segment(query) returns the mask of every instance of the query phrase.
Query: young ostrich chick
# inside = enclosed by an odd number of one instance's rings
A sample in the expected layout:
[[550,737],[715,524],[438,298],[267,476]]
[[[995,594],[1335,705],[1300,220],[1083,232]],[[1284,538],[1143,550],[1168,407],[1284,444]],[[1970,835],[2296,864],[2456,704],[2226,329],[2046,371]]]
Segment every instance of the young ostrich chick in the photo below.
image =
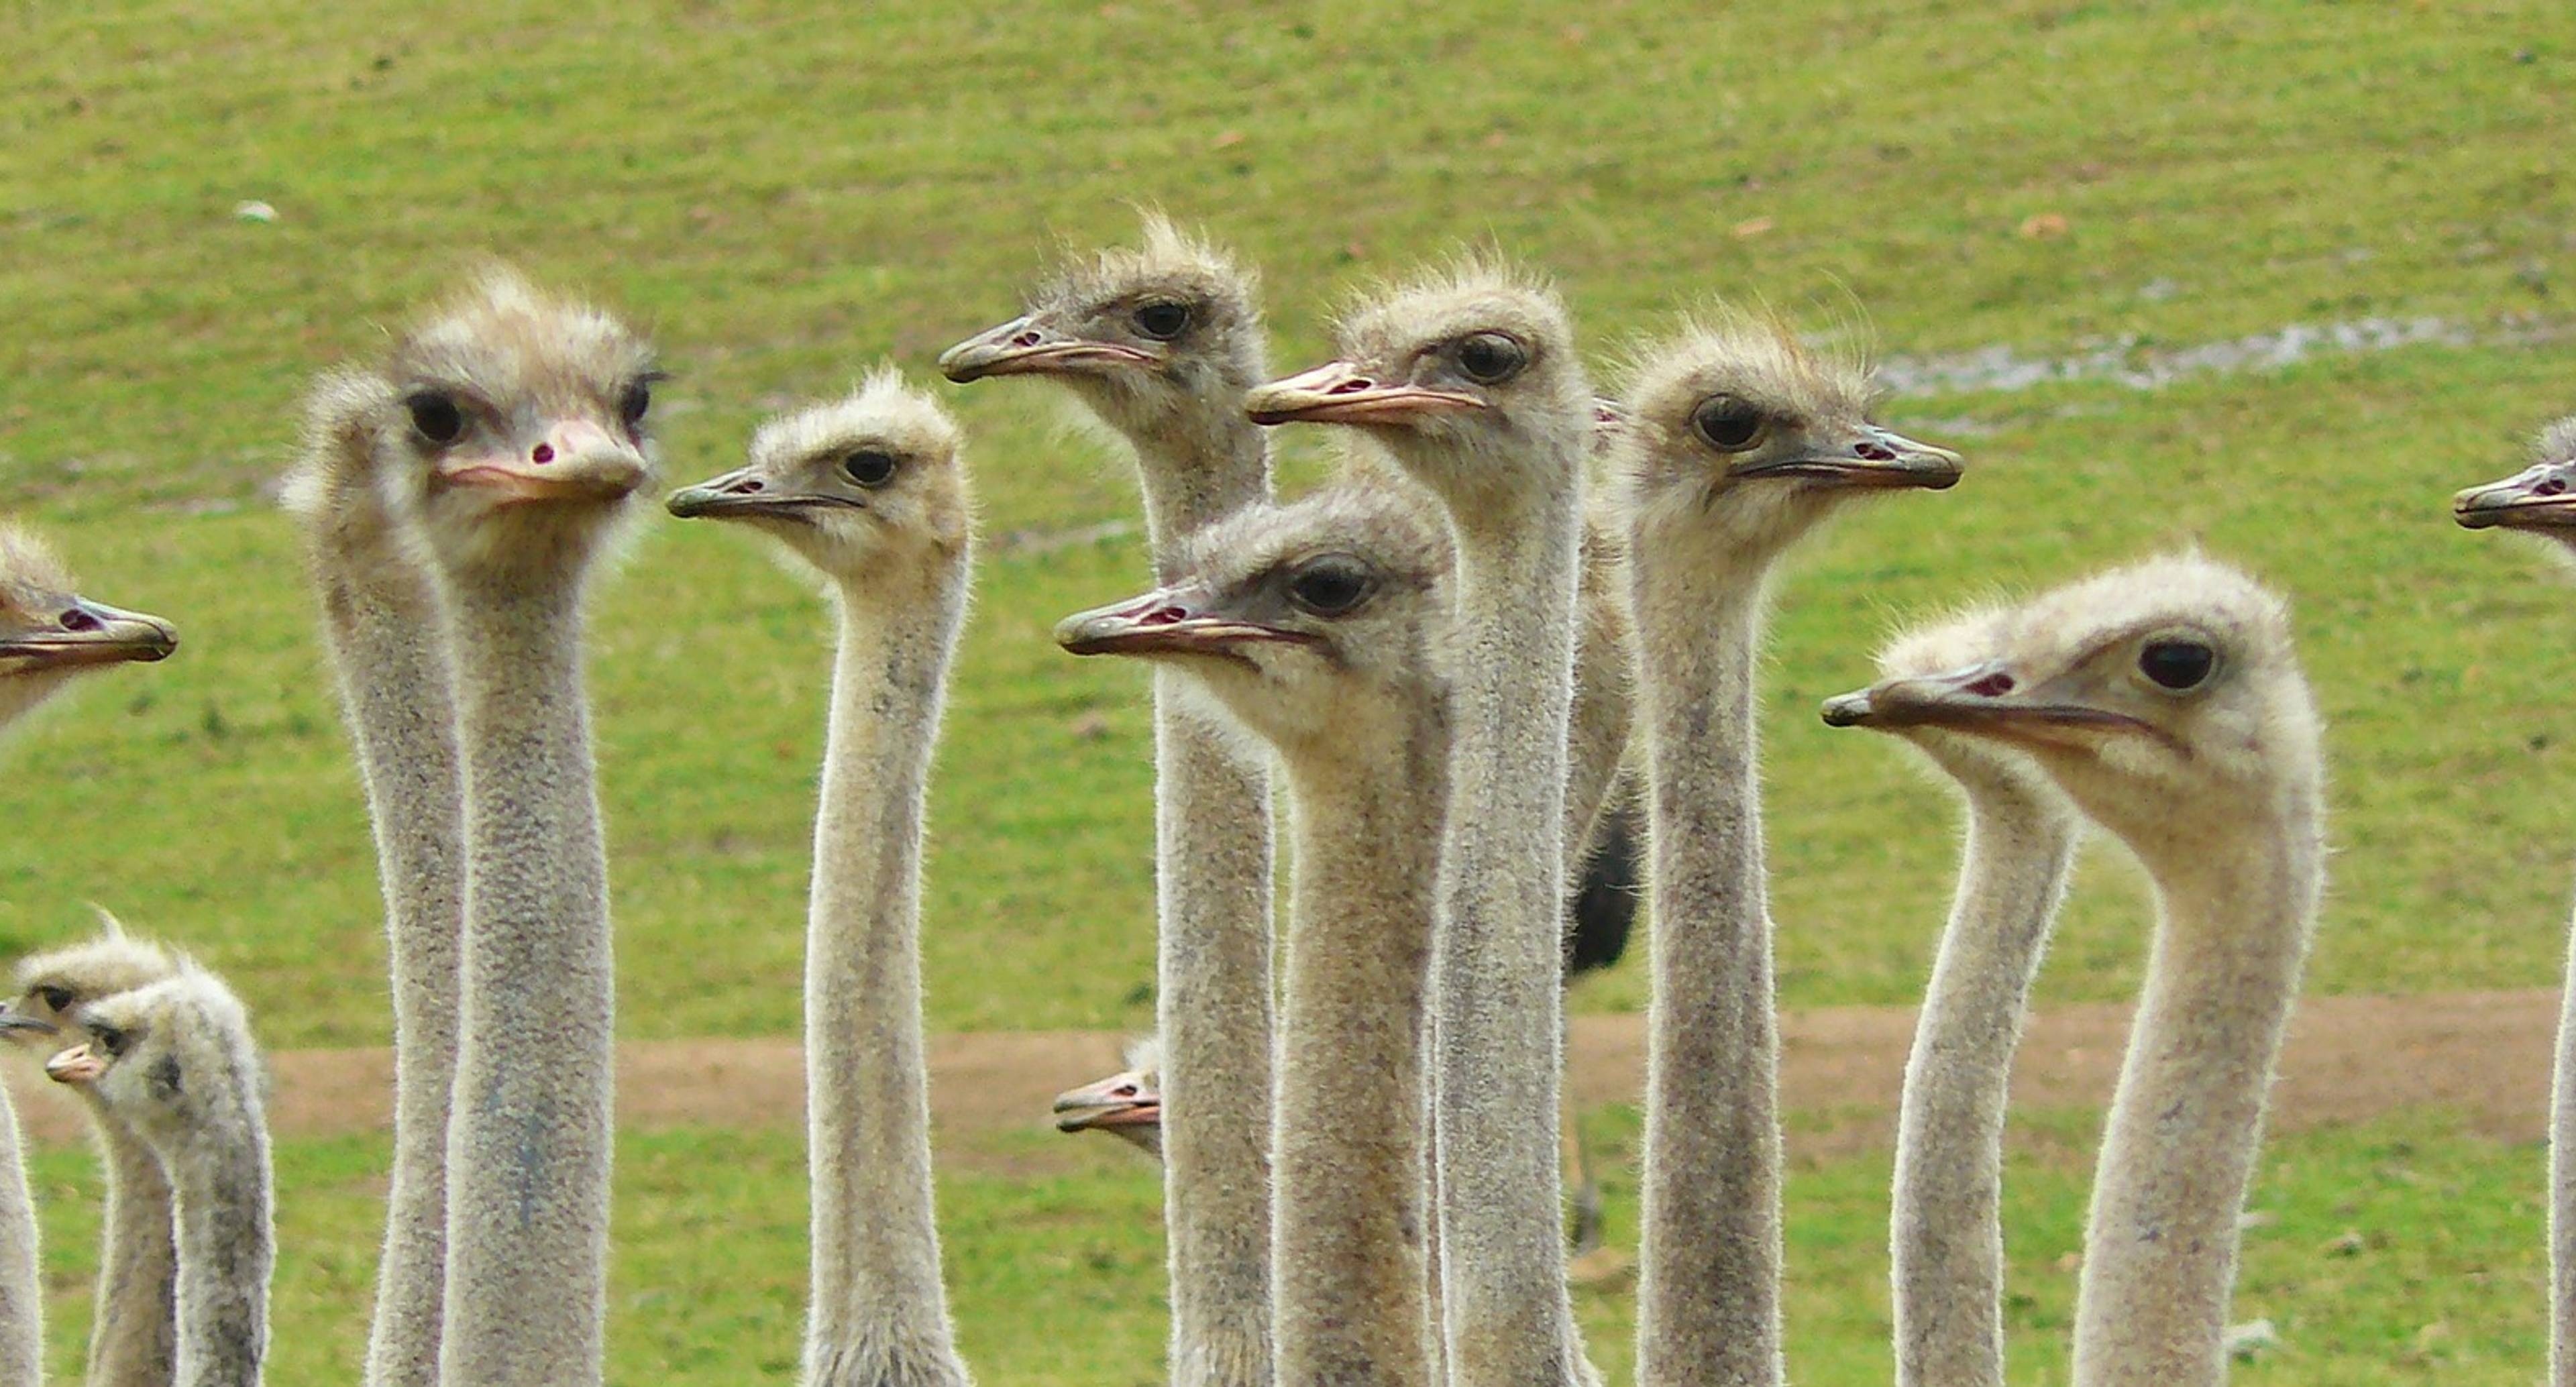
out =
[[49,1077],[86,1090],[99,1106],[129,1125],[161,1157],[174,1198],[178,1271],[175,1387],[257,1387],[268,1340],[267,1300],[274,1253],[269,1138],[264,1111],[265,1072],[241,1003],[219,978],[184,964],[174,977],[88,1003],[75,1013],[81,1041],[47,1061]]
[[159,661],[175,651],[178,637],[170,624],[158,618],[105,606],[76,595],[71,577],[53,551],[30,531],[0,522],[0,727],[6,726],[58,692],[81,673],[117,663]]
[[778,540],[831,583],[841,623],[815,850],[805,987],[812,1220],[806,1382],[813,1387],[963,1387],[969,1375],[955,1348],[944,1294],[934,1213],[919,961],[920,862],[927,784],[951,660],[964,619],[972,568],[972,508],[957,425],[937,404],[885,369],[846,399],[769,422],[753,440],[749,465],[671,496],[673,515],[744,521]]

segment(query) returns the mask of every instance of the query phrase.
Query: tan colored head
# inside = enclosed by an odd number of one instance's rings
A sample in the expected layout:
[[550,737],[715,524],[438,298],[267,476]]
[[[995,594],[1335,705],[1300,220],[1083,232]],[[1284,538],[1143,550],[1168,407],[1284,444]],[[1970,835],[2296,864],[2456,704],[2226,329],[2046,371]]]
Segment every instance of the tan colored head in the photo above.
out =
[[1024,314],[957,344],[940,357],[941,370],[955,383],[1018,375],[1050,378],[1068,386],[1109,425],[1129,434],[1162,431],[1185,415],[1215,412],[1237,421],[1240,398],[1267,373],[1257,277],[1223,250],[1177,229],[1161,216],[1147,216],[1140,246],[1108,250],[1068,267],[1030,296]]
[[83,1088],[162,1152],[200,1150],[265,1140],[265,1133],[244,1129],[258,1124],[264,1077],[244,1006],[219,978],[191,965],[170,977],[92,1001],[74,1012],[69,1033],[75,1041],[47,1061],[46,1071],[56,1082]]
[[2533,463],[2508,477],[2460,491],[2453,498],[2454,519],[2465,529],[2500,528],[2531,534],[2576,550],[2576,416],[2551,423],[2533,442]]
[[1831,358],[1809,348],[1777,317],[1722,306],[1673,336],[1637,351],[1612,468],[1635,523],[1706,547],[1715,558],[1767,562],[1851,498],[1894,490],[1947,488],[1961,477],[1961,460],[1953,452],[1899,436],[1871,422],[1873,390],[1863,362]]
[[29,956],[15,970],[13,995],[0,1008],[0,1027],[20,1044],[49,1051],[59,1047],[56,1034],[71,1025],[76,1009],[101,998],[141,987],[175,975],[183,962],[162,946],[128,936],[114,917],[101,911],[102,933],[95,939]]
[[0,521],[0,726],[33,708],[81,672],[120,663],[157,661],[170,655],[178,644],[174,628],[159,618],[121,610],[83,598],[54,552],[31,532]]
[[[1827,699],[1822,708],[1823,721],[1835,727],[1867,727],[1891,732],[1923,751],[1945,774],[1971,792],[1995,788],[2067,813],[2072,812],[2045,773],[2023,752],[1995,740],[1966,735],[1936,723],[1915,721],[1883,722],[1875,716],[1869,687]],[[1877,657],[1880,682],[1934,678],[1976,665],[2007,638],[2012,612],[2000,606],[1964,612],[1899,634]]]
[[962,455],[963,433],[941,405],[888,368],[880,368],[848,397],[781,416],[762,425],[752,440],[747,465],[672,494],[666,506],[674,516],[740,521],[774,537],[829,576],[847,583],[886,571],[917,572],[928,559],[961,556],[972,541],[973,507]]
[[1160,1037],[1151,1035],[1139,1038],[1128,1047],[1124,1071],[1059,1094],[1052,1105],[1058,1131],[1068,1133],[1096,1131],[1116,1136],[1160,1160],[1162,1099],[1160,1084]]

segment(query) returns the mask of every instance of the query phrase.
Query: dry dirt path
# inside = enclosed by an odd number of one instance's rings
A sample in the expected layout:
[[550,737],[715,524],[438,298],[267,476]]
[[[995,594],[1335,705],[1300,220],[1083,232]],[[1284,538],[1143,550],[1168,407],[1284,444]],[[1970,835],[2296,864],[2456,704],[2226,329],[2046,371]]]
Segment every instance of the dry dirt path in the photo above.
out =
[[[2557,997],[2533,990],[2404,998],[2311,998],[2296,1017],[2276,1092],[2275,1123],[2291,1128],[2362,1119],[2412,1106],[2450,1107],[2489,1136],[2526,1141],[2541,1136]],[[1887,1143],[1914,1016],[1910,1009],[1854,1007],[1799,1012],[1783,1017],[1782,1100],[1796,1119],[1790,1142],[1800,1154],[1821,1155]],[[791,1126],[802,1121],[799,1047],[783,1038],[634,1042],[621,1048],[618,1097],[621,1125],[632,1128]],[[936,1118],[945,1145],[966,1145],[997,1132],[1042,1130],[1053,1093],[1117,1068],[1121,1036],[1103,1031],[947,1034],[931,1040]],[[272,1122],[283,1138],[382,1131],[390,1121],[390,1055],[381,1048],[282,1052],[273,1056]],[[2115,1080],[2130,1009],[2123,1003],[2053,1009],[2034,1019],[2015,1070],[2014,1101],[2029,1108],[2099,1106]],[[1641,1016],[1582,1016],[1573,1024],[1573,1088],[1586,1105],[1634,1097],[1642,1080],[1644,1030]],[[5,1073],[26,1131],[40,1142],[77,1141],[83,1127],[75,1104],[23,1063]]]

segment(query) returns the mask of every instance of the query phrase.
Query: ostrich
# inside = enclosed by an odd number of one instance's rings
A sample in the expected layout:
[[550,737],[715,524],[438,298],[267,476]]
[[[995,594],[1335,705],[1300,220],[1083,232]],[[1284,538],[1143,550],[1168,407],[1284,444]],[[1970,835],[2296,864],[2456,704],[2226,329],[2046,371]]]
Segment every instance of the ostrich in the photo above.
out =
[[[171,1191],[160,1160],[127,1118],[99,1101],[95,1090],[80,1089],[99,1143],[106,1180],[101,1250],[86,1381],[94,1387],[155,1387],[169,1383],[177,1359],[175,1310],[176,1264]],[[26,958],[16,969],[16,996],[0,1009],[0,1026],[27,1048],[45,1054],[60,1048],[59,1033],[74,1026],[78,1007],[172,977],[180,964],[163,947],[128,936],[113,916],[103,915],[99,938]]]
[[1475,264],[1385,294],[1346,317],[1337,335],[1342,359],[1250,392],[1244,406],[1257,423],[1324,422],[1363,428],[1445,511],[1456,555],[1451,803],[1439,864],[1440,912],[1433,967],[1436,1178],[1448,1373],[1456,1381],[1573,1384],[1595,1377],[1582,1357],[1566,1288],[1557,1144],[1539,1137],[1530,1113],[1559,1113],[1562,850],[1584,465],[1595,410],[1562,308],[1551,291],[1502,270]]
[[1285,958],[1275,1153],[1275,1358],[1282,1387],[1369,1382],[1424,1387],[1432,1380],[1423,1216],[1426,1134],[1421,1065],[1438,846],[1446,804],[1447,690],[1435,656],[1447,629],[1442,548],[1411,506],[1380,491],[1335,488],[1288,507],[1251,509],[1200,534],[1193,558],[1156,593],[1065,620],[1056,636],[1073,653],[1142,655],[1184,671],[1278,753],[1290,793],[1294,872]]
[[[1891,1253],[1897,1377],[1900,1387],[2001,1387],[2003,1380],[2003,1241],[1999,1204],[2010,1065],[2054,915],[2063,896],[2082,822],[2072,806],[2029,758],[2006,747],[1919,723],[1894,728],[1957,784],[1967,804],[1967,830],[1956,897],[1940,945],[1905,1075],[1895,1162]],[[1900,638],[1878,661],[1882,678],[1925,677],[1964,667],[1991,647],[2002,623],[1996,614],[1980,612]],[[1875,726],[1866,690],[1827,701],[1823,718],[1835,726]]]
[[1959,670],[1879,682],[1867,694],[1872,722],[1892,727],[1925,724],[2027,753],[2090,818],[2129,845],[2155,881],[2160,907],[2145,986],[2106,1128],[2087,1227],[2075,1319],[2073,1381],[2081,1387],[2193,1387],[2225,1380],[2224,1317],[2235,1266],[2237,1222],[2259,1137],[2266,1091],[2299,978],[2323,881],[2322,768],[2316,715],[2293,649],[2286,606],[2243,574],[2197,556],[2158,559],[2074,584],[2019,607]]
[[[2576,963],[2564,975],[2552,1080],[2549,1183],[2550,1340],[2551,1380],[2555,1387],[2576,1387]],[[2458,492],[2453,501],[2455,518],[2465,528],[2501,528],[2526,532],[2558,543],[2567,552],[2576,553],[2576,417],[2550,424],[2536,441],[2534,464],[2507,478]]]
[[1162,1121],[1161,1050],[1159,1036],[1147,1035],[1132,1041],[1125,1051],[1126,1070],[1059,1094],[1052,1105],[1060,1132],[1100,1131],[1115,1136],[1158,1160],[1162,1159]]
[[310,576],[320,598],[324,633],[369,804],[385,907],[394,1011],[395,1098],[393,1151],[365,1379],[373,1387],[435,1387],[445,1278],[448,1116],[456,1063],[458,954],[462,924],[462,798],[451,666],[432,580],[398,535],[375,484],[374,462],[386,420],[401,410],[408,382],[382,372],[344,369],[322,377],[309,398],[302,455],[289,479],[285,501],[303,530]]
[[817,1387],[963,1386],[970,1377],[955,1348],[942,1284],[934,1212],[919,972],[919,900],[923,807],[948,670],[964,617],[971,575],[972,513],[957,426],[939,406],[886,369],[845,399],[770,421],[754,437],[747,466],[671,496],[672,514],[744,521],[771,535],[824,575],[836,598],[841,627],[816,842],[805,993],[812,1207],[812,1282],[804,1381]]
[[1650,766],[1654,940],[1639,1264],[1638,1382],[1645,1385],[1779,1382],[1780,1146],[1776,1093],[1777,1044],[1755,746],[1754,681],[1769,576],[1786,549],[1849,500],[1893,488],[1946,488],[1960,476],[1958,457],[1871,425],[1865,372],[1805,351],[1782,322],[1723,309],[1715,317],[1641,353],[1614,465],[1629,515],[1631,579],[1639,649],[1641,726]]
[[584,573],[651,475],[644,421],[655,374],[646,345],[605,313],[544,295],[513,275],[493,271],[395,344],[381,377],[399,384],[355,425],[381,498],[405,543],[428,560],[456,678],[465,855],[457,1056],[447,1148],[448,1252],[438,1373],[442,1381],[557,1386],[601,1381],[611,1127],[612,983],[606,869],[580,664]]
[[47,1061],[47,1073],[58,1082],[86,1089],[93,1103],[126,1123],[150,1145],[167,1171],[175,1203],[177,1274],[175,1387],[257,1387],[267,1343],[267,1298],[273,1259],[270,1156],[263,1095],[265,1076],[243,1006],[219,978],[185,963],[169,978],[83,1004],[75,1014],[80,1041]]
[[[1157,1017],[1177,1119],[1167,1139],[1165,1195],[1172,1326],[1171,1381],[1196,1387],[1249,1387],[1270,1382],[1269,1188],[1272,1076],[1272,835],[1268,771],[1157,678],[1156,705],[1158,948]],[[1068,270],[1032,297],[1027,314],[950,348],[940,365],[952,382],[1028,373],[1057,379],[1134,450],[1154,572],[1168,580],[1191,534],[1271,492],[1266,438],[1241,415],[1241,395],[1266,375],[1255,277],[1222,251],[1149,217],[1140,248],[1112,250]]]

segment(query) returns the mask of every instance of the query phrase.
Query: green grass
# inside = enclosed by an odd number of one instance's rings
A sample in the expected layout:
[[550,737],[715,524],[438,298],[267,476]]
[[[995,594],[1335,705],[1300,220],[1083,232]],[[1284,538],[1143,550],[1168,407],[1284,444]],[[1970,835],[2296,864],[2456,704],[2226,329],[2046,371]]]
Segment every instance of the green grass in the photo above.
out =
[[[2248,1234],[2233,1318],[2273,1320],[2281,1342],[2236,1373],[2248,1387],[2529,1384],[2545,1362],[2539,1150],[2470,1136],[2434,1116],[2284,1137],[2266,1157],[2249,1205],[2264,1221]],[[1162,1274],[1158,1187],[1151,1166],[1102,1140],[1075,1144],[1034,1131],[949,1157],[941,1186],[946,1262],[963,1351],[988,1387],[1146,1387],[1161,1382]],[[610,1332],[613,1383],[724,1386],[793,1381],[804,1288],[803,1161],[791,1132],[632,1135],[622,1144]],[[361,1354],[381,1208],[381,1141],[290,1141],[279,1149],[280,1241],[270,1383],[288,1387],[348,1381]],[[1788,1358],[1797,1381],[1825,1384],[1885,1382],[1890,1374],[1885,1266],[1887,1158],[1878,1154],[1795,1164],[1788,1187]],[[2020,1384],[2064,1383],[2077,1249],[2097,1119],[2061,1113],[2022,1124],[2007,1179],[2011,1380]],[[77,1381],[94,1261],[96,1173],[85,1152],[44,1152],[34,1168],[44,1212],[53,1380]],[[1625,1287],[1577,1294],[1593,1357],[1617,1381],[1627,1376],[1634,1301]],[[1596,1112],[1591,1125],[1609,1155],[1612,1242],[1634,1247],[1633,1111]]]
[[[922,375],[938,347],[1005,314],[1056,247],[1132,235],[1131,199],[1201,222],[1267,267],[1284,366],[1320,352],[1322,313],[1348,284],[1478,240],[1557,271],[1601,353],[1719,290],[1869,314],[1885,347],[1925,353],[2002,342],[2042,356],[2115,331],[2170,345],[2350,315],[2440,315],[2476,328],[2559,323],[2576,203],[2563,156],[2576,15],[2548,0],[2470,5],[1821,3],[1780,11],[1613,3],[1574,21],[1484,0],[1401,12],[1333,5],[1278,20],[1162,2],[999,11],[906,1],[867,10],[663,3],[550,10],[127,3],[17,6],[0,108],[0,479],[79,559],[100,595],[175,617],[188,647],[170,666],[115,674],[11,751],[0,839],[0,952],[79,930],[90,897],[202,950],[246,984],[274,1044],[380,1041],[387,1027],[365,827],[286,532],[259,489],[283,465],[301,383],[487,251],[599,293],[654,324],[678,373],[663,418],[674,478],[724,467],[761,409],[839,386],[881,354]],[[2327,991],[2537,985],[2556,972],[2567,871],[2557,809],[2576,788],[2551,618],[2567,598],[2523,548],[2449,528],[2441,498],[2512,463],[2518,434],[2573,403],[2562,331],[2515,346],[2424,348],[2138,393],[2103,384],[1899,402],[1893,421],[1970,451],[1969,484],[1858,515],[1810,553],[1784,594],[1766,724],[1783,995],[1791,1006],[1911,997],[1948,887],[1952,811],[1890,745],[1815,724],[1815,698],[1861,681],[1882,632],[1901,618],[2198,538],[2293,593],[2336,755],[2336,888],[2311,977]],[[657,526],[599,605],[595,664],[629,1035],[789,1030],[826,636],[813,600],[736,537]],[[1051,621],[1138,585],[1134,539],[989,554],[938,778],[927,959],[936,1027],[1133,1026],[1150,1014],[1150,803],[1141,674],[1057,655]],[[1003,383],[950,393],[972,428],[989,535],[1064,529],[1133,512],[1122,462],[1062,424],[1043,388]],[[2115,996],[2132,985],[2143,930],[2135,891],[2080,891],[2044,995]],[[234,221],[238,198],[274,202],[275,225]],[[2024,219],[2054,211],[2068,235],[2023,237]],[[1633,968],[1593,1004],[1636,1005]]]

